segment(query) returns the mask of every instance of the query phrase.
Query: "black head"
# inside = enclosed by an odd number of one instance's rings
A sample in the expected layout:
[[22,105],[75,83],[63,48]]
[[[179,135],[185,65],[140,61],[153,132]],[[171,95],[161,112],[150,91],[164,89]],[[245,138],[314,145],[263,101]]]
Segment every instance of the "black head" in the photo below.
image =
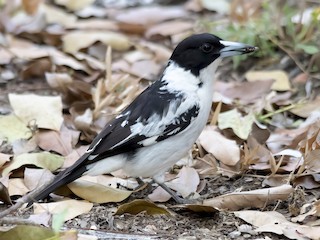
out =
[[170,59],[179,65],[179,66],[191,71],[194,75],[198,76],[201,69],[205,68],[217,59],[217,58],[242,54],[252,52],[257,48],[245,44],[234,42],[230,42],[224,41],[220,38],[214,35],[207,33],[203,33],[190,36],[179,43],[175,49]]

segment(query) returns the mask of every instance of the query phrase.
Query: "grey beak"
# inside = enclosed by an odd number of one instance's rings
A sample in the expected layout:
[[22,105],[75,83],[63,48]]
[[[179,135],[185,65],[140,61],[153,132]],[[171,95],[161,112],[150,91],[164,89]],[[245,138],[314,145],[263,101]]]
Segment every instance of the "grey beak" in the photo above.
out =
[[224,46],[220,51],[220,57],[225,57],[239,55],[250,53],[255,51],[259,49],[256,47],[241,43],[237,42],[224,41],[222,40],[219,42]]

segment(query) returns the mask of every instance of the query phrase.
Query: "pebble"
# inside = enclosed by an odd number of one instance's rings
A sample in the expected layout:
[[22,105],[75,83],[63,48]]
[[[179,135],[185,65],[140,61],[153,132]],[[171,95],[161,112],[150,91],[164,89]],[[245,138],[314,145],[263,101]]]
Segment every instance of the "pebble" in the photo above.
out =
[[229,233],[228,236],[231,238],[237,238],[241,236],[241,232],[236,230],[234,231]]

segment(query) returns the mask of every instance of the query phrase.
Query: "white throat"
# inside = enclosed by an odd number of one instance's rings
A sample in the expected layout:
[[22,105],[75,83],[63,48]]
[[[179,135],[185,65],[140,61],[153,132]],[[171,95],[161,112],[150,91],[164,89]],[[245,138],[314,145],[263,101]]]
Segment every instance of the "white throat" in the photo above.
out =
[[174,62],[172,62],[167,67],[163,75],[162,80],[167,82],[166,88],[170,91],[174,92],[178,90],[179,91],[184,91],[188,92],[197,91],[199,88],[199,86],[207,87],[211,88],[213,84],[215,77],[215,72],[217,68],[221,61],[221,59],[217,59],[205,68],[201,70],[199,76],[197,77],[193,74],[192,74],[190,70],[186,70]]

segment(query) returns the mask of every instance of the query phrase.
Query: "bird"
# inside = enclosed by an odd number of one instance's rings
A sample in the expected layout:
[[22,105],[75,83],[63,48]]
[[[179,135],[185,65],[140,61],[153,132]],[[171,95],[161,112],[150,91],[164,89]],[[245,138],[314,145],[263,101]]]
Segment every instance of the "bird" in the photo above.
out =
[[92,176],[109,173],[121,169],[130,177],[150,177],[172,196],[177,203],[185,203],[184,199],[180,197],[164,184],[164,173],[178,161],[185,156],[192,147],[207,123],[212,106],[213,88],[216,70],[222,59],[226,57],[254,52],[259,48],[242,43],[226,41],[210,33],[201,33],[189,36],[180,42],[174,50],[160,78],[152,83],[125,108],[122,112],[115,116],[93,140],[87,150],[74,164],[57,174],[49,185],[32,198],[28,205],[45,198],[58,188],[75,180],[84,175]]

